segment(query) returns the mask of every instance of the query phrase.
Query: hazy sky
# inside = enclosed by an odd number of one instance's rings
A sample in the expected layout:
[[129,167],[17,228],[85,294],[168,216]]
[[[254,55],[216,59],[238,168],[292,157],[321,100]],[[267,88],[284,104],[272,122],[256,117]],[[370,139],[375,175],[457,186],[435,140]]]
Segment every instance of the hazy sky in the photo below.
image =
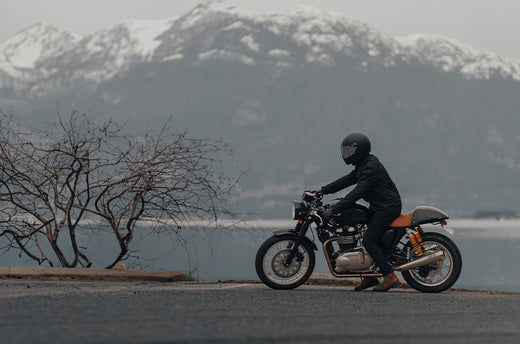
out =
[[[429,33],[438,34],[458,40],[478,48],[493,51],[500,54],[520,58],[520,0],[354,0],[228,0],[227,3],[234,4],[239,8],[261,12],[286,9],[296,4],[305,4],[332,11],[348,13],[392,36],[406,35],[412,33]],[[0,41],[37,22],[46,22],[80,34],[87,34],[125,19],[155,19],[173,17],[183,14],[198,4],[202,0],[0,0]]]

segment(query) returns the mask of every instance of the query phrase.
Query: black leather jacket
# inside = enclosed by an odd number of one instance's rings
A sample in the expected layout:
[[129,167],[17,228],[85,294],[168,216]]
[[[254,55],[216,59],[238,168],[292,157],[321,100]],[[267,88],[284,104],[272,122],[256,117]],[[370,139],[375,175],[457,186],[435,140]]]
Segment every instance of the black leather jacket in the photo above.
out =
[[391,179],[386,170],[378,158],[371,154],[364,158],[356,165],[354,170],[350,173],[322,187],[322,191],[325,195],[337,192],[351,185],[357,184],[353,190],[331,208],[334,213],[338,213],[345,209],[352,207],[355,202],[362,198],[370,204],[370,209],[377,212],[382,211],[394,211],[398,208],[401,211],[401,199],[398,191],[394,183]]

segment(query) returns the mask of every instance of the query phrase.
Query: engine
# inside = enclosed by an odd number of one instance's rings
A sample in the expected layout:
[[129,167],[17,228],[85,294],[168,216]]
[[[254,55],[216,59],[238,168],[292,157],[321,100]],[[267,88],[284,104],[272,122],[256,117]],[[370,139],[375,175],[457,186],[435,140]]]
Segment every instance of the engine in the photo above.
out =
[[335,270],[337,273],[358,272],[365,272],[370,271],[374,260],[369,255],[364,247],[358,246],[359,234],[359,228],[350,226],[336,228],[336,240],[340,250],[336,252],[333,255],[335,263]]
[[373,259],[369,255],[364,247],[358,247],[350,250],[346,252],[339,254],[335,261],[335,270],[337,273],[356,272],[366,272],[370,271],[373,263]]
[[342,227],[336,228],[336,232],[337,242],[339,246],[340,252],[344,252],[349,250],[353,248],[357,245],[357,241],[359,237],[357,228],[350,226]]

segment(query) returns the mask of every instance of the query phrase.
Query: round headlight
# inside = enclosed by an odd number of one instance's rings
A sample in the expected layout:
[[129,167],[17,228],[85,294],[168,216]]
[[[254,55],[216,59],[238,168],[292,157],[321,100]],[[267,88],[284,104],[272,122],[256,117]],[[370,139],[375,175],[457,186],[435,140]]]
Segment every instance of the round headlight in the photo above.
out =
[[301,202],[297,201],[293,201],[291,205],[292,218],[295,220],[301,219],[306,213],[306,206]]

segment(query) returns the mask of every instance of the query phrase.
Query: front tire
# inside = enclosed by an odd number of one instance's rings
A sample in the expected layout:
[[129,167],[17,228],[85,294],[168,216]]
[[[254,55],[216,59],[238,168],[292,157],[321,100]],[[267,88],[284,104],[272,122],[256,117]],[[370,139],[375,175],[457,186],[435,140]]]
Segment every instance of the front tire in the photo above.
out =
[[269,238],[260,246],[255,259],[255,265],[256,271],[261,281],[268,286],[274,289],[281,290],[286,290],[295,288],[305,283],[312,273],[315,265],[315,255],[312,247],[305,241],[298,246],[297,254],[288,267],[284,263],[284,259],[289,253],[296,237],[292,235],[282,235],[280,236],[273,236]]
[[[430,293],[437,293],[448,289],[455,283],[460,275],[462,268],[462,258],[459,250],[453,241],[444,235],[437,233],[430,232],[422,234],[423,241],[421,245],[424,252],[429,251],[433,252],[442,251],[444,254],[444,259],[441,261],[402,272],[404,278],[410,286],[419,291]],[[409,241],[404,248],[405,252],[409,252],[409,261],[417,259]]]

